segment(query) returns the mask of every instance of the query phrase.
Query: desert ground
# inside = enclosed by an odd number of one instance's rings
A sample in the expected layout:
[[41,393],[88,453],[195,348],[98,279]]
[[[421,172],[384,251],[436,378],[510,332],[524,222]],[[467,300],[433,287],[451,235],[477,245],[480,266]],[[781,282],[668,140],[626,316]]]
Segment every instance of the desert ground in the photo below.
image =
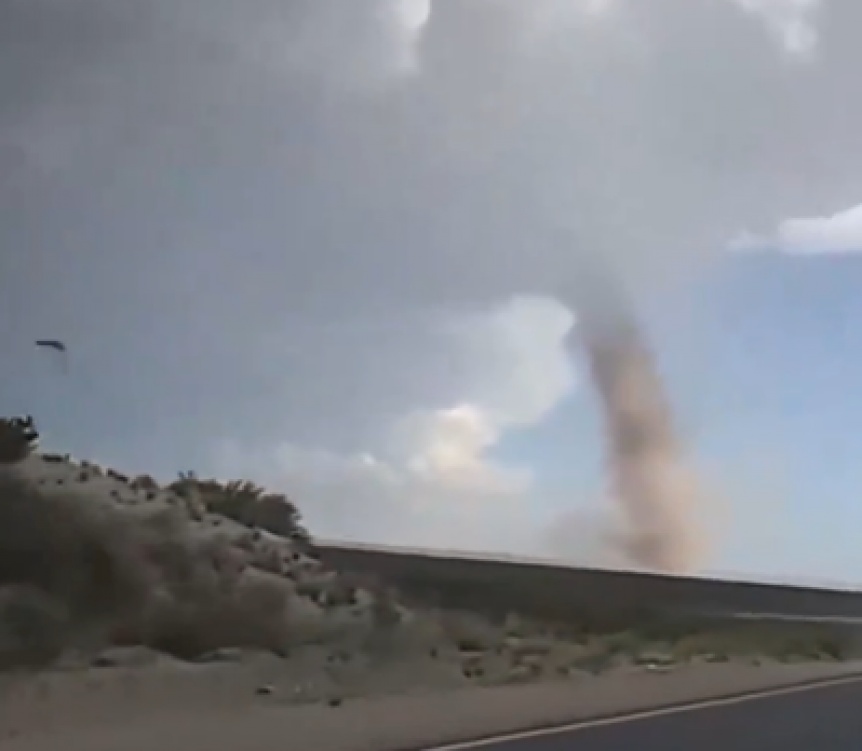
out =
[[33,449],[34,436],[20,422],[4,421],[0,426],[0,729],[4,749],[148,749],[184,738],[185,748],[230,749],[377,749],[416,748],[521,728],[861,672],[856,626],[705,619],[607,621],[588,612],[561,622],[476,606],[456,609],[402,593],[385,580],[326,565],[291,501],[247,482],[223,483],[186,474],[168,485]]

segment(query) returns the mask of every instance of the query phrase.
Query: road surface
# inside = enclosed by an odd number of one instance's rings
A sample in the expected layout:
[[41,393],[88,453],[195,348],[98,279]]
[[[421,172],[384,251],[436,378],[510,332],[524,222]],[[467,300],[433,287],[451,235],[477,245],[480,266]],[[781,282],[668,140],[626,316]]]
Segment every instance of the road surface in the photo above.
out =
[[851,682],[725,703],[720,702],[694,709],[661,711],[634,719],[587,723],[579,727],[558,732],[529,734],[502,740],[442,747],[434,751],[600,751],[813,751],[862,751],[862,679]]

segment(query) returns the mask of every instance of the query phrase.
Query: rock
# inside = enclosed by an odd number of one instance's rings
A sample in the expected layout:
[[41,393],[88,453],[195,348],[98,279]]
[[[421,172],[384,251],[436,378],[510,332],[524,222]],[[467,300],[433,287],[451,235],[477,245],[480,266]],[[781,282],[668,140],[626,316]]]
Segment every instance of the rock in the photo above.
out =
[[517,661],[516,664],[530,669],[537,675],[543,671],[545,663],[545,659],[543,655],[529,654],[521,656]]
[[159,663],[170,662],[179,662],[148,647],[140,646],[132,647],[114,647],[103,651],[91,660],[90,665],[97,668],[107,668],[126,667],[133,668],[148,667]]
[[337,649],[326,656],[325,660],[327,664],[332,665],[349,663],[351,660],[351,654],[347,650],[341,649]]
[[475,614],[462,612],[451,612],[449,613],[441,613],[441,625],[445,634],[464,652],[475,651],[484,651],[495,647],[501,644],[501,634],[485,620]]
[[468,679],[483,677],[485,673],[483,662],[484,663],[485,654],[480,651],[460,651],[462,674]]
[[673,655],[664,653],[652,652],[646,652],[638,654],[634,657],[633,662],[638,665],[656,667],[673,665],[675,662]]
[[647,663],[644,667],[648,672],[657,673],[665,673],[669,672],[673,669],[674,665],[672,664],[665,664]]
[[595,654],[591,655],[586,655],[579,657],[572,661],[571,666],[572,668],[593,674],[598,674],[612,666],[614,661],[611,655],[605,654]]
[[555,644],[553,640],[542,637],[510,637],[505,638],[505,646],[508,651],[516,656],[546,655],[554,648]]
[[533,679],[535,674],[531,667],[524,665],[517,665],[512,667],[506,676],[504,682],[507,683],[522,683],[527,682]]
[[247,654],[247,650],[237,647],[224,647],[208,652],[195,658],[194,662],[203,664],[220,663],[235,663],[243,661]]

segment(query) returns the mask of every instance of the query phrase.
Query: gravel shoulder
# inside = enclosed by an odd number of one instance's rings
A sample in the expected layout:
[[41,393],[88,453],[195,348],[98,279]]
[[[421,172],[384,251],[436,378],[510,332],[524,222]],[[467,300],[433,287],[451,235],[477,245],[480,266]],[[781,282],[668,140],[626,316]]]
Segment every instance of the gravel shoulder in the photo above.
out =
[[191,751],[252,751],[276,748],[286,751],[402,751],[528,729],[834,678],[862,675],[862,662],[751,665],[735,663],[682,665],[666,672],[622,667],[600,675],[534,685],[460,689],[347,699],[335,706],[323,703],[297,705],[287,690],[287,681],[269,684],[271,692],[258,693],[251,689],[255,683],[273,679],[272,665],[225,665],[188,668],[168,665],[137,669],[46,675],[6,683],[0,716],[0,737],[4,751],[145,751],[168,746]]

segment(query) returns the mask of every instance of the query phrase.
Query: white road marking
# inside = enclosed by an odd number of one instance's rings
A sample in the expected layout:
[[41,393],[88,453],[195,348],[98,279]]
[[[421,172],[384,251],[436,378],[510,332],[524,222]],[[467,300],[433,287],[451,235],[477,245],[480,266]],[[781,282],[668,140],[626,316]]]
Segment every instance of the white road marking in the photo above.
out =
[[643,710],[601,719],[577,721],[566,725],[559,725],[547,728],[515,732],[473,741],[458,742],[423,748],[422,751],[471,751],[498,744],[541,738],[594,728],[601,727],[717,707],[733,705],[778,696],[817,690],[847,683],[862,682],[862,673],[804,684],[771,689],[766,689],[737,696],[699,701],[687,704],[649,710]]

